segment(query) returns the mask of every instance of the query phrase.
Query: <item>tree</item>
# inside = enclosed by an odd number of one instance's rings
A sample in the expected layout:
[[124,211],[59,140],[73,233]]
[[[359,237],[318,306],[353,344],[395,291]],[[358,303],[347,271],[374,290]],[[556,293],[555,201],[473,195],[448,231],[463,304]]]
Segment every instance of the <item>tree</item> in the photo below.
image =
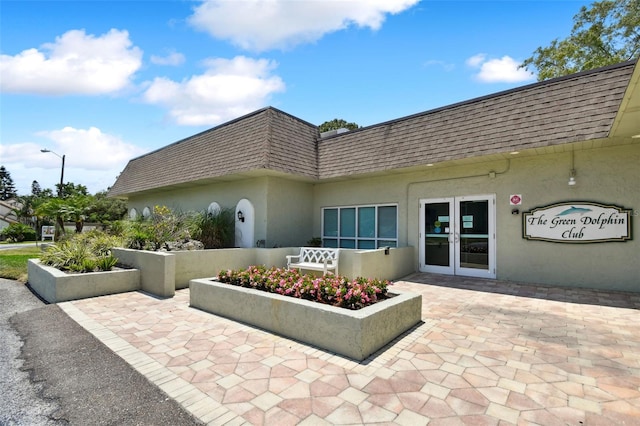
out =
[[101,191],[95,194],[92,205],[90,207],[88,213],[88,220],[92,222],[108,223],[123,219],[127,213],[127,205],[123,200],[111,198],[107,198],[107,191]]
[[67,220],[75,222],[76,233],[81,233],[90,208],[93,202],[93,196],[89,195],[76,195],[64,199],[64,202],[59,212]]
[[42,189],[38,181],[37,180],[33,180],[35,181],[32,181],[31,190],[31,195],[37,197],[41,195],[42,191]]
[[[57,198],[51,198],[39,205],[35,210],[37,217],[50,218],[55,218],[57,226],[62,234],[64,231],[64,220],[75,222],[76,233],[81,233],[90,208],[93,202],[93,196],[77,194],[63,199]],[[56,234],[56,239],[58,238],[58,234]]]
[[19,208],[12,209],[21,223],[34,227],[37,235],[39,236],[41,225],[47,225],[53,222],[49,220],[42,221],[40,217],[37,216],[36,212],[39,206],[52,197],[50,189],[46,189],[38,196],[34,195],[20,196],[18,197],[19,205],[18,203]]
[[56,223],[55,236],[54,235],[55,240],[59,240],[60,236],[64,233],[64,228],[63,211],[66,206],[63,199],[57,198],[50,198],[41,204],[35,209],[35,213],[38,218],[47,219],[45,218],[55,219]]
[[360,126],[353,122],[349,123],[343,119],[337,119],[337,118],[330,121],[326,121],[317,127],[321,133],[326,132],[331,130],[335,130],[343,128],[350,130],[358,129]]
[[588,8],[584,5],[574,17],[574,23],[570,36],[562,40],[554,39],[549,46],[537,48],[531,57],[525,59],[520,67],[525,68],[532,67],[537,69],[539,81],[622,62],[639,57],[640,51],[640,0],[603,0],[594,3]]
[[[87,189],[87,187],[81,184],[75,184],[71,182],[66,182],[63,186],[63,197],[66,198],[75,196],[79,195],[86,196],[90,195]],[[56,184],[56,188],[59,194],[60,187],[60,183]]]
[[16,188],[12,179],[9,173],[4,166],[0,166],[0,200],[4,201],[13,198],[17,196]]

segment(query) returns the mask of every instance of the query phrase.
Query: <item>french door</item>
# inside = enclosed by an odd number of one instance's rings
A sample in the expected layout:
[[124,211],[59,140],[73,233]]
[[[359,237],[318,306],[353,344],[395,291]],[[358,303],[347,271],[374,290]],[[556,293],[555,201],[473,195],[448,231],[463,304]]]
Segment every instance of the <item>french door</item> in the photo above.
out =
[[495,236],[495,195],[478,195],[476,196],[452,197],[420,200],[420,270],[424,272],[432,272],[445,274],[492,278],[496,278],[495,255],[496,251]]

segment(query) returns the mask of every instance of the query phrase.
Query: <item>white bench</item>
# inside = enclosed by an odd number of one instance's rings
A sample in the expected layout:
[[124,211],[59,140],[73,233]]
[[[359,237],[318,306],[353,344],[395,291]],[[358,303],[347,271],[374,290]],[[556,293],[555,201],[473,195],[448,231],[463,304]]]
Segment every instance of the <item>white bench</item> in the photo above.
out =
[[339,249],[331,248],[301,247],[299,255],[287,255],[287,268],[289,269],[294,268],[308,270],[322,271],[325,276],[329,271],[337,275],[338,271]]
[[44,241],[48,238],[50,238],[52,242],[53,240],[54,242],[55,230],[55,226],[48,226],[44,225],[46,226],[42,226],[41,237],[42,241]]

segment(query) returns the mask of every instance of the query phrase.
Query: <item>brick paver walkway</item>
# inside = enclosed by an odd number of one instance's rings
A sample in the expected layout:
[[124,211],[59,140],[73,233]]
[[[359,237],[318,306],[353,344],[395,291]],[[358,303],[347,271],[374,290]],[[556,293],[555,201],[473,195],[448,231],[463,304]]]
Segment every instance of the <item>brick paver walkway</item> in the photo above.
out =
[[138,292],[107,296],[60,304],[61,308],[197,417],[213,425],[255,424],[290,425],[296,424],[503,425],[512,424],[569,425],[640,424],[640,295],[545,287],[415,273],[394,286],[423,294],[423,323],[361,364],[266,332],[188,307],[189,290],[177,290],[175,298],[163,300]]

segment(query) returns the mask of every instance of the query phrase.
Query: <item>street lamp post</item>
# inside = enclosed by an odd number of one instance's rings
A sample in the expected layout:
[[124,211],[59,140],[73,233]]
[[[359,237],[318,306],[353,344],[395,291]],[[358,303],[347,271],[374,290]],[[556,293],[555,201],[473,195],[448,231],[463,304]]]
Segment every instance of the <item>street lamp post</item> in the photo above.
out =
[[[63,194],[64,166],[65,164],[65,155],[60,156],[59,154],[48,149],[41,149],[41,152],[46,153],[51,153],[61,158],[62,162],[60,184],[58,192],[58,196],[60,200],[62,200]],[[58,240],[60,236],[64,231],[64,222],[61,216],[58,214],[56,218],[57,225],[54,234],[54,240]]]
[[60,184],[58,194],[59,198],[63,198],[63,185],[64,173],[65,159],[65,155],[60,156],[60,155],[48,149],[41,149],[41,152],[46,153],[51,153],[61,158],[62,162],[61,171]]

